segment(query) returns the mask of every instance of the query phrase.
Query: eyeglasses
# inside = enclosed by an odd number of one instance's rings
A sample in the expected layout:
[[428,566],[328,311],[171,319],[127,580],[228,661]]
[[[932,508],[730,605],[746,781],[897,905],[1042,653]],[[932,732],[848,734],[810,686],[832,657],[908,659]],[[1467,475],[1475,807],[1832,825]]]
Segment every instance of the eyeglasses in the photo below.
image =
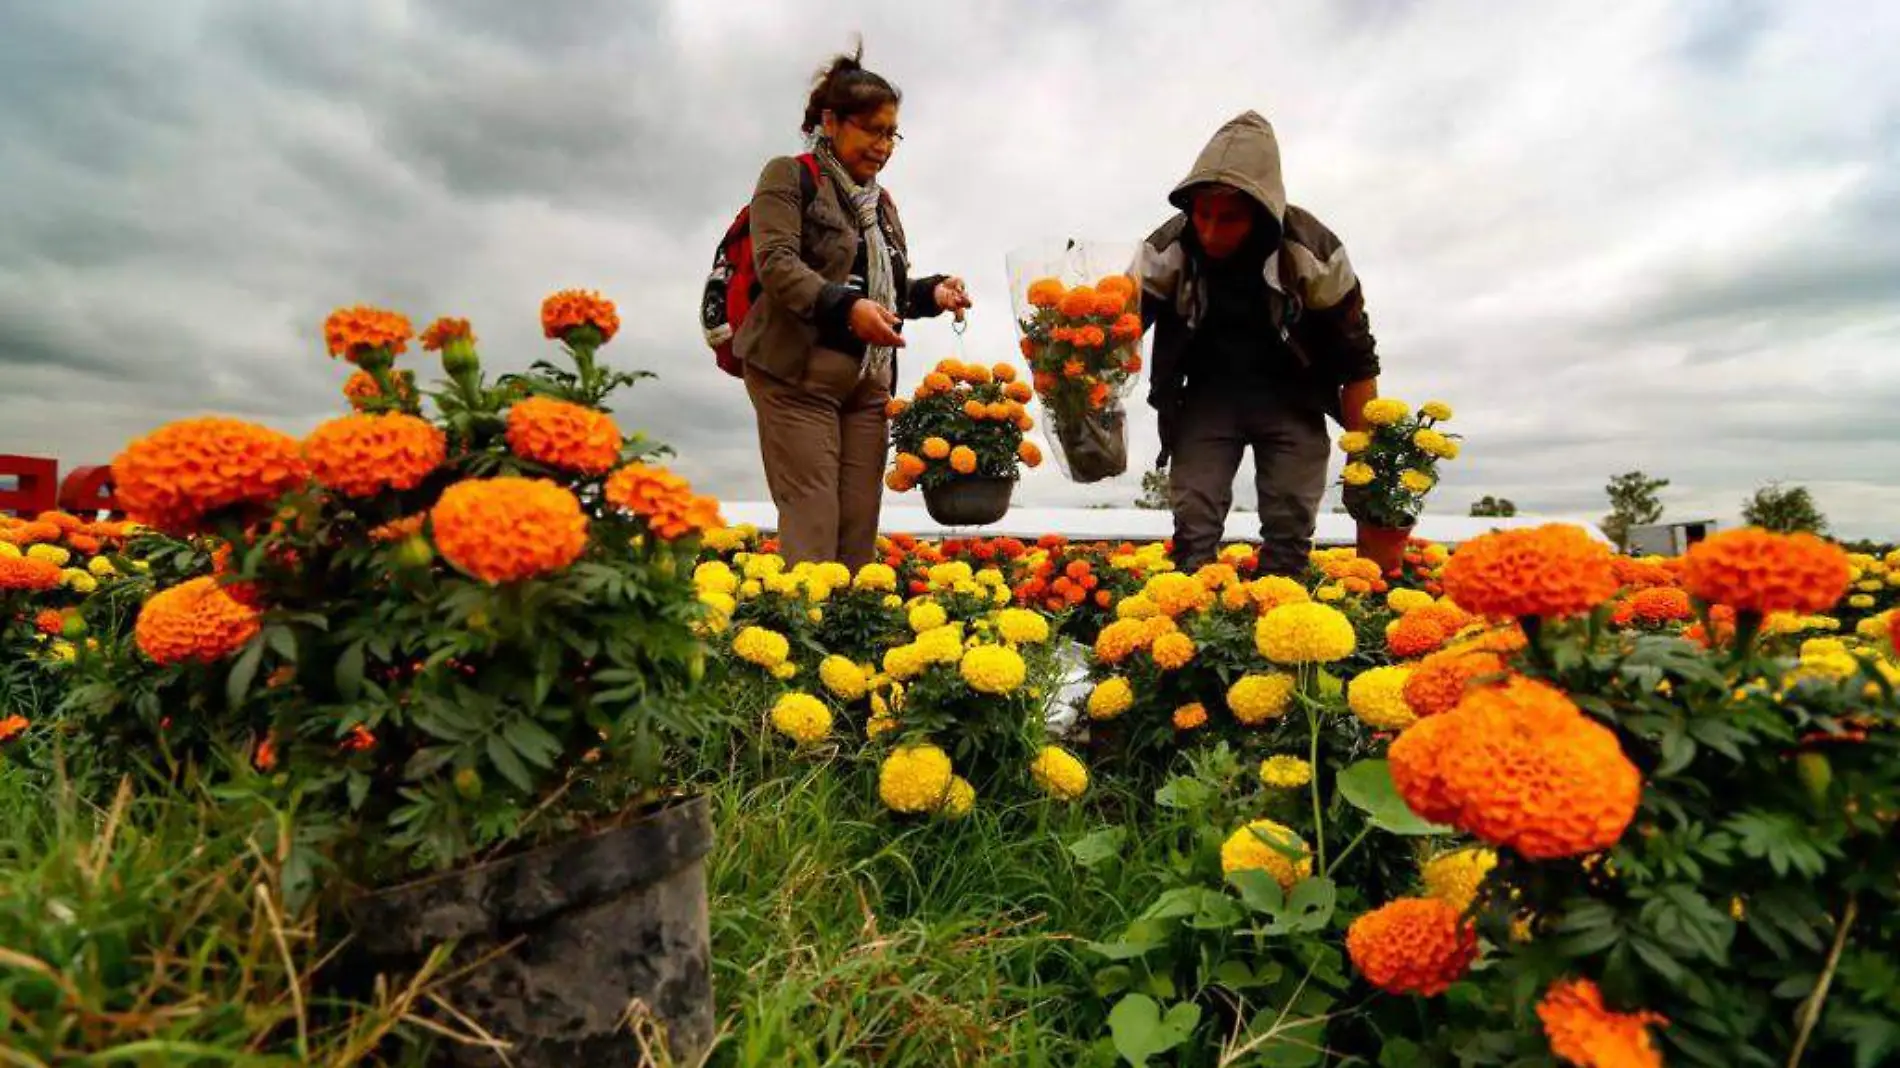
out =
[[879,142],[888,142],[895,146],[903,143],[903,135],[893,128],[889,129],[878,129],[867,126],[854,119],[847,118],[846,123],[859,129],[871,137],[874,143]]

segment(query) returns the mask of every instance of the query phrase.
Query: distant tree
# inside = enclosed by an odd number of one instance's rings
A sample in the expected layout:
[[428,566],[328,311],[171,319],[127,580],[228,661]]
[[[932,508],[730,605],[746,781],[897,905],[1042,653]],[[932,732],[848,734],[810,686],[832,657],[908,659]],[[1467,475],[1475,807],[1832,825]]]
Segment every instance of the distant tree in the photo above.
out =
[[1469,515],[1473,517],[1511,517],[1517,514],[1517,506],[1511,500],[1487,495],[1470,505]]
[[1171,506],[1170,491],[1171,485],[1169,472],[1164,469],[1153,469],[1143,475],[1141,485],[1141,495],[1135,503],[1136,508],[1147,510],[1169,510]]
[[1752,497],[1744,501],[1742,515],[1747,524],[1782,533],[1803,532],[1826,534],[1829,524],[1805,486],[1784,487],[1777,482],[1759,488]]
[[1630,527],[1654,523],[1660,519],[1665,509],[1656,493],[1671,484],[1668,479],[1653,479],[1639,470],[1614,476],[1605,487],[1612,509],[1602,522],[1602,530],[1621,550],[1628,550],[1627,538]]

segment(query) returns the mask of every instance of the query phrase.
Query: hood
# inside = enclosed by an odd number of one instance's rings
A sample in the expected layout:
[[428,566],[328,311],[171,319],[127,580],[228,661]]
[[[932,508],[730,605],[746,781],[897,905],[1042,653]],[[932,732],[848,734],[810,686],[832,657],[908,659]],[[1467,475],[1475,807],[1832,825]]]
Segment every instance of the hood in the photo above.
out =
[[1170,203],[1184,212],[1190,207],[1190,190],[1203,184],[1218,183],[1238,189],[1259,203],[1276,223],[1283,223],[1286,203],[1277,141],[1270,123],[1256,112],[1248,111],[1224,124],[1214,135],[1200,154],[1191,172],[1169,195]]

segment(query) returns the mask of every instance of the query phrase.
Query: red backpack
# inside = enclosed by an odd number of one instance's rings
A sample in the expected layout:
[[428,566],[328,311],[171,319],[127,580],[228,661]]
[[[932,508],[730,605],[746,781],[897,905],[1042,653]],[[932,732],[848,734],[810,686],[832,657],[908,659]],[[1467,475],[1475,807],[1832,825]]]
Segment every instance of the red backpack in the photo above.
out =
[[[713,349],[717,365],[730,376],[743,377],[743,363],[733,350],[733,340],[762,290],[755,263],[749,204],[740,210],[720,241],[702,294],[701,321],[705,342]],[[796,158],[802,166],[801,187],[804,201],[808,203],[815,194],[820,165],[812,154],[802,154]]]

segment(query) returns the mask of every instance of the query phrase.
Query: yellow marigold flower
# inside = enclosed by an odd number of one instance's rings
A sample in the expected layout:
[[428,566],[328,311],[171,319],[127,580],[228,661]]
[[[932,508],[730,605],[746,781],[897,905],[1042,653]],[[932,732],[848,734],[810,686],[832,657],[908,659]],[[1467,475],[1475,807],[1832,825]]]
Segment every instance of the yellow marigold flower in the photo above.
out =
[[1362,413],[1367,422],[1375,426],[1385,426],[1394,424],[1406,418],[1411,412],[1410,406],[1404,401],[1392,398],[1377,398],[1366,403]]
[[885,805],[896,812],[910,814],[934,811],[947,802],[953,776],[952,764],[947,754],[935,745],[924,744],[901,747],[886,757],[879,771],[879,796]]
[[1386,597],[1387,604],[1394,612],[1405,614],[1421,608],[1428,607],[1436,603],[1431,595],[1419,590],[1400,588],[1391,591]]
[[1347,688],[1348,705],[1355,716],[1374,730],[1391,731],[1403,730],[1416,722],[1417,716],[1405,698],[1405,688],[1413,670],[1409,666],[1391,665],[1370,669],[1354,677]]
[[1357,487],[1368,485],[1375,479],[1376,473],[1370,465],[1360,462],[1354,462],[1348,464],[1342,469],[1341,479],[1346,485]]
[[1283,576],[1267,576],[1249,583],[1248,590],[1257,607],[1264,612],[1284,605],[1310,602],[1311,598],[1305,588],[1297,582]]
[[740,630],[733,640],[733,652],[742,660],[768,670],[775,670],[785,663],[790,651],[789,641],[785,636],[774,631],[755,626],[748,626]]
[[1421,494],[1429,491],[1435,484],[1435,480],[1427,473],[1412,469],[1408,469],[1400,473],[1400,484],[1403,489],[1415,494]]
[[91,574],[85,570],[74,568],[68,568],[60,572],[62,585],[71,590],[82,595],[90,594],[98,589],[98,580]]
[[1087,770],[1080,760],[1062,748],[1054,746],[1044,746],[1030,765],[1032,779],[1048,794],[1060,800],[1075,800],[1086,792],[1089,781]]
[[1300,757],[1288,755],[1276,755],[1263,760],[1258,769],[1259,776],[1264,785],[1276,789],[1297,789],[1309,785],[1313,776],[1312,764]]
[[1228,706],[1238,721],[1247,726],[1257,726],[1286,713],[1296,685],[1294,677],[1283,672],[1269,675],[1248,675],[1236,680],[1227,693]]
[[1132,707],[1135,697],[1131,683],[1125,678],[1115,676],[1103,680],[1092,689],[1087,702],[1087,714],[1091,719],[1102,721],[1115,719]]
[[54,640],[49,647],[49,654],[54,661],[64,663],[71,663],[75,661],[77,656],[77,648],[72,642],[64,640]]
[[1421,415],[1439,422],[1450,421],[1453,417],[1453,409],[1447,404],[1441,401],[1429,401],[1420,408]]
[[1167,573],[1155,577],[1148,582],[1144,592],[1154,603],[1161,613],[1171,617],[1176,617],[1201,608],[1212,599],[1207,589],[1192,576],[1178,573]]
[[1221,848],[1222,871],[1229,875],[1242,870],[1262,870],[1273,876],[1284,891],[1312,874],[1312,860],[1309,847],[1291,828],[1270,819],[1257,819],[1237,830],[1226,839]]
[[1107,664],[1118,664],[1139,649],[1144,648],[1154,639],[1148,629],[1148,620],[1119,620],[1103,628],[1097,639],[1095,650],[1098,659]]
[[735,527],[716,527],[705,532],[702,536],[702,545],[711,552],[720,553],[730,552],[745,544],[745,536]]
[[926,631],[918,636],[916,643],[926,663],[935,664],[957,663],[965,652],[963,624],[957,623],[942,626]]
[[1498,862],[1497,854],[1489,849],[1473,847],[1442,854],[1426,862],[1420,871],[1427,895],[1450,905],[1462,915],[1468,911],[1486,877]]
[[1190,731],[1205,726],[1209,718],[1203,704],[1197,702],[1184,705],[1176,709],[1172,715],[1172,724],[1177,731]]
[[70,562],[72,555],[68,549],[60,546],[49,544],[35,544],[26,549],[25,554],[28,558],[39,560],[63,568]]
[[771,670],[771,674],[780,681],[788,681],[796,677],[798,670],[796,663],[787,660]]
[[927,665],[923,650],[915,643],[893,647],[885,652],[882,663],[884,673],[897,680],[907,681],[922,673]]
[[1157,666],[1166,671],[1176,671],[1188,665],[1194,658],[1196,651],[1195,643],[1185,633],[1171,632],[1162,635],[1155,640],[1151,650],[1151,654]]
[[770,714],[771,723],[776,730],[802,745],[815,743],[830,735],[833,718],[831,711],[821,700],[806,693],[792,692],[781,696],[774,705]]
[[1854,594],[1849,597],[1847,602],[1849,607],[1862,610],[1872,608],[1875,604],[1875,598],[1866,594]]
[[1137,594],[1122,599],[1116,606],[1117,619],[1136,620],[1151,618],[1160,614],[1160,608],[1151,598],[1144,594]]
[[743,574],[748,579],[762,581],[766,578],[782,574],[787,566],[783,558],[775,554],[747,554],[741,562]]
[[818,564],[812,571],[816,579],[833,590],[850,586],[853,581],[852,572],[841,563],[829,561]]
[[960,666],[960,673],[965,682],[976,692],[993,695],[1011,694],[1022,685],[1026,677],[1026,665],[1023,659],[1015,650],[1005,646],[978,646],[963,654]]
[[102,556],[92,558],[87,564],[86,570],[97,578],[103,579],[117,576],[118,572],[109,558]]
[[739,589],[740,579],[724,561],[711,560],[699,564],[695,569],[693,575],[693,583],[700,592],[712,592],[731,595]]
[[966,816],[972,811],[975,801],[975,793],[972,784],[960,776],[953,776],[941,812],[946,817],[952,819],[960,819]]
[[853,580],[854,589],[890,593],[895,591],[897,579],[895,571],[885,563],[871,563],[863,566]]
[[843,701],[854,702],[866,695],[868,684],[864,668],[848,658],[834,654],[824,658],[819,667],[819,679],[831,694]]
[[1350,431],[1342,434],[1338,440],[1338,447],[1345,453],[1349,455],[1355,455],[1364,451],[1371,446],[1371,437],[1367,432]]
[[1256,622],[1255,643],[1260,654],[1270,660],[1282,664],[1330,663],[1351,655],[1356,647],[1356,636],[1351,623],[1341,612],[1329,606],[1311,603],[1282,605],[1267,612]]
[[913,632],[920,635],[944,626],[948,621],[948,614],[941,605],[930,601],[926,601],[913,605],[908,614],[908,623]]
[[1008,642],[1015,644],[1039,644],[1049,640],[1050,634],[1048,619],[1040,613],[1023,609],[1006,609],[998,613],[996,624],[998,632]]
[[968,583],[974,581],[974,571],[970,564],[961,560],[932,566],[927,573],[928,584],[936,588],[949,588],[961,583]]
[[21,548],[9,541],[0,539],[0,559],[18,559],[24,557]]
[[889,732],[897,730],[900,726],[898,721],[892,714],[886,713],[874,714],[866,721],[866,732],[867,738],[874,740]]
[[1329,583],[1318,588],[1315,592],[1314,596],[1317,601],[1328,604],[1335,603],[1345,599],[1348,592],[1344,585]]

